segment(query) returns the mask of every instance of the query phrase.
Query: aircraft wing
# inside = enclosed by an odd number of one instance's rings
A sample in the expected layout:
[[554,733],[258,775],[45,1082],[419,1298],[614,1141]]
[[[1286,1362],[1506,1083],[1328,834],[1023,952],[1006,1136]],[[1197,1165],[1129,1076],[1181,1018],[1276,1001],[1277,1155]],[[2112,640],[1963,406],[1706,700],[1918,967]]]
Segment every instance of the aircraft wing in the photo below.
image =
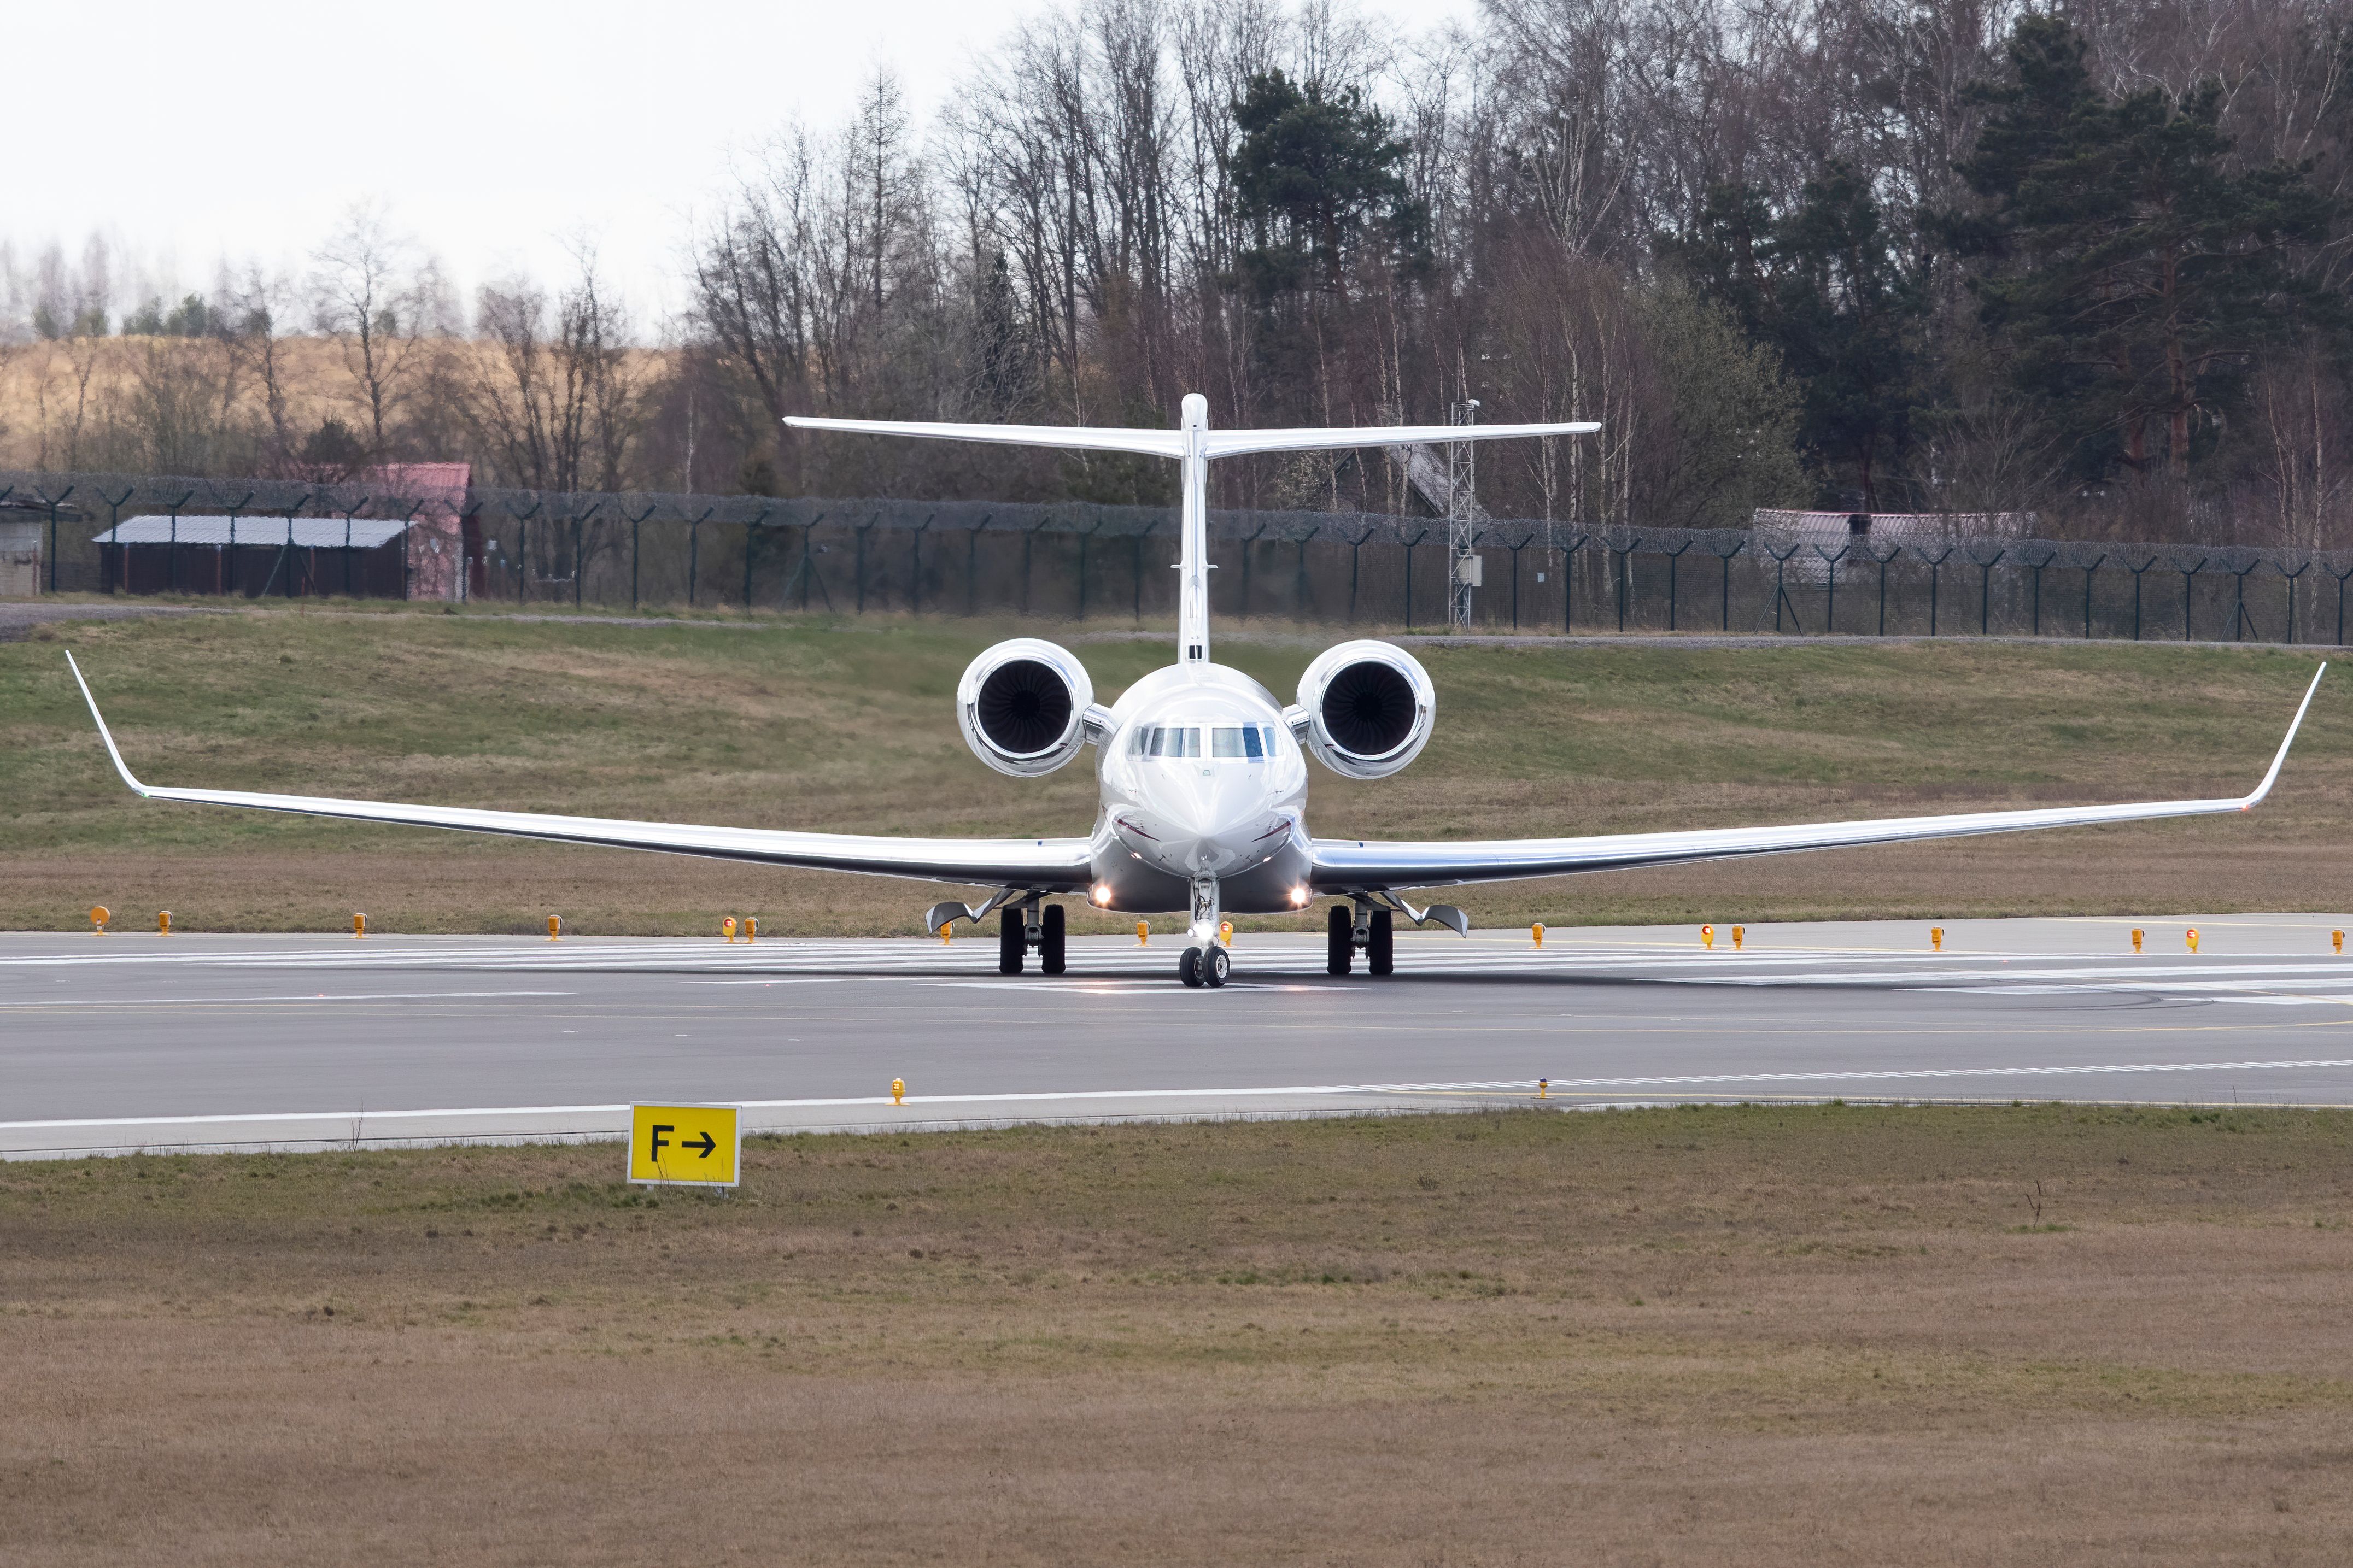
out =
[[122,782],[142,797],[362,821],[429,827],[953,883],[1020,887],[1042,891],[1083,889],[1091,879],[1088,839],[930,839],[828,834],[612,819],[238,791],[162,787],[144,784],[130,772],[71,654],[67,658]]
[[2269,795],[2327,666],[2316,671],[2267,772],[2253,792],[2239,797],[1993,811],[1801,825],[1488,841],[1374,841],[1314,839],[1311,886],[1321,893],[1434,887],[1657,866],[1703,860],[2250,810]]

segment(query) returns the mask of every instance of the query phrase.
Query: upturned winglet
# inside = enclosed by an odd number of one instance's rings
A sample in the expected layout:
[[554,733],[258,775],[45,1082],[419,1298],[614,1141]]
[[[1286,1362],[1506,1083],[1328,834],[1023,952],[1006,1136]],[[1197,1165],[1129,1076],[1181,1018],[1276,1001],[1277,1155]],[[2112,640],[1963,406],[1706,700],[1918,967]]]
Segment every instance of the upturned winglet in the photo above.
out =
[[91,692],[71,653],[68,650],[66,657],[70,669],[89,707],[101,739],[121,777],[130,789],[143,798],[151,796],[153,792],[137,779],[128,768],[106,724]]
[[2264,776],[2255,790],[2242,799],[2242,808],[2251,808],[2263,800],[2271,791],[2280,773],[2317,687],[2327,668],[2327,663],[2324,660],[2316,670],[2282,742]]

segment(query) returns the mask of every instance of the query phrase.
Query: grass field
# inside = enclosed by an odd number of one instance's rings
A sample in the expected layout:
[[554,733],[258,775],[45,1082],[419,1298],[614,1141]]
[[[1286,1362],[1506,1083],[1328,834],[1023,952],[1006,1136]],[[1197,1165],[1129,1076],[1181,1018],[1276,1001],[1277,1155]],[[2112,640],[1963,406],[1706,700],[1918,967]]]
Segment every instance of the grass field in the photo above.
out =
[[[413,607],[355,612],[294,604],[178,618],[43,628],[0,652],[0,928],[70,928],[94,902],[141,926],[166,907],[185,930],[338,930],[362,910],[378,931],[532,931],[554,912],[582,931],[703,932],[725,914],[758,914],[766,931],[912,933],[935,890],[920,885],[142,804],[113,781],[60,657],[78,650],[134,766],[152,782],[392,797],[529,809],[883,833],[1084,834],[1095,797],[1090,760],[1039,782],[1003,779],[966,752],[951,712],[955,681],[971,654],[1016,626],[886,620],[631,626]],[[1550,646],[1431,648],[1425,656],[1440,696],[1436,739],[1399,778],[1355,784],[1314,771],[1310,825],[1322,834],[1432,837],[1622,830],[2243,790],[2260,774],[2317,656],[2273,648],[1975,643],[1742,649]],[[1482,925],[2341,908],[2352,865],[2353,691],[2326,684],[2276,796],[2254,816],[1871,850],[1466,890],[1460,900]],[[1225,638],[1219,653],[1287,696],[1315,647],[1308,639]],[[1104,700],[1168,655],[1159,640],[1078,640]]]
[[0,1165],[0,1562],[642,1563],[646,1562],[1962,1564],[2341,1563],[2351,1538],[2353,1116],[2342,1112],[1856,1108],[1831,1105],[758,1140],[736,1198],[645,1197],[617,1185],[617,1146],[147,1159]]

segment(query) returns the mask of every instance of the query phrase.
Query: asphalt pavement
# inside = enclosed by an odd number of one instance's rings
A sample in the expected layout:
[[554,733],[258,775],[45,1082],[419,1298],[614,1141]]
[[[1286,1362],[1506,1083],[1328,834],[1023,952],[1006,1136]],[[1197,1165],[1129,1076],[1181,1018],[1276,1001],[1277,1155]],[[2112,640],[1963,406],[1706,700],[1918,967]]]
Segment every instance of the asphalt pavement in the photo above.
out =
[[2353,1104],[2353,961],[2331,942],[2353,915],[2279,915],[1953,922],[1935,952],[1926,921],[1750,927],[1736,952],[1727,925],[1706,950],[1696,928],[1582,928],[1548,933],[1400,934],[1396,976],[1326,977],[1321,935],[1241,934],[1231,984],[1217,992],[1178,986],[1173,940],[1073,939],[1069,975],[997,976],[995,941],[853,941],[449,938],[0,933],[0,1155],[20,1157],[137,1149],[290,1148],[618,1135],[631,1101],[742,1103],[747,1131],[908,1128],[1050,1121],[1389,1112],[1537,1103],[1567,1107],[1695,1100],[2078,1100],[2107,1102]]

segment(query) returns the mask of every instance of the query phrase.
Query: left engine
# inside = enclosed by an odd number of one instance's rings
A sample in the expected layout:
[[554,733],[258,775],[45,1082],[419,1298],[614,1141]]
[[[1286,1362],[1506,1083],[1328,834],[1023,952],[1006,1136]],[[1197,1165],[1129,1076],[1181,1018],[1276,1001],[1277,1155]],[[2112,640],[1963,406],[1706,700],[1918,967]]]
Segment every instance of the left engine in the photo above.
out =
[[1000,773],[1021,777],[1041,776],[1069,763],[1086,744],[1093,694],[1091,679],[1081,662],[1066,649],[1042,639],[1018,638],[997,644],[976,658],[964,673],[958,688],[957,713],[966,742],[980,759]]

